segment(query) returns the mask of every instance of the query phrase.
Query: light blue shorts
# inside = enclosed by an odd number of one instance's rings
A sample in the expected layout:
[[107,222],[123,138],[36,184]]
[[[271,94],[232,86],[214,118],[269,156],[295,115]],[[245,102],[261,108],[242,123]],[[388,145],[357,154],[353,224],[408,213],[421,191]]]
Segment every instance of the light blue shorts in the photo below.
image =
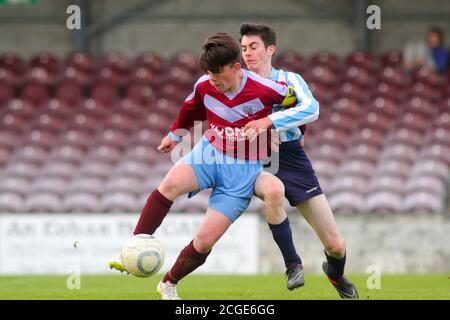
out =
[[192,151],[181,159],[180,162],[188,164],[193,168],[197,178],[199,190],[189,194],[190,198],[203,189],[212,188],[212,192],[209,201],[209,207],[222,213],[233,222],[248,208],[254,191],[254,186],[257,178],[263,169],[263,165],[262,161],[256,160],[246,160],[229,157],[218,150],[208,141],[206,137],[203,137],[194,147]]

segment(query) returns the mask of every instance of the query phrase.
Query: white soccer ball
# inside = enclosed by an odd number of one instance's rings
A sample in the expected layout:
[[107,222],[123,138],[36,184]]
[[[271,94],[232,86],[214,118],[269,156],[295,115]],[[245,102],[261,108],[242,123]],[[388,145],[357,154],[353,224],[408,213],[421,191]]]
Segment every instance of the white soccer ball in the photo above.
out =
[[165,252],[163,246],[156,238],[151,235],[145,234],[138,234],[127,240],[122,249],[121,256],[125,267],[128,272],[138,277],[149,277],[157,273],[161,268],[164,262],[165,256]]

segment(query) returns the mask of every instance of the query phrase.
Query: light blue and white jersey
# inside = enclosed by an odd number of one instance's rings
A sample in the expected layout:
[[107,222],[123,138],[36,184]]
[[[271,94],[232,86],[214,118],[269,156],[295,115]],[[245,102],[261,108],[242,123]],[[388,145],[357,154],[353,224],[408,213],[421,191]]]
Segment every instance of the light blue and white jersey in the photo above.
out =
[[[306,83],[300,75],[292,72],[288,72],[283,70],[278,70],[272,67],[269,78],[272,80],[282,81],[293,87],[296,91],[297,98],[299,102],[295,107],[289,109],[285,109],[276,104],[273,108],[273,113],[268,117],[272,120],[274,128],[280,133],[280,138],[282,142],[290,141],[302,138],[302,135],[299,126],[309,123],[317,119],[319,115],[319,104],[312,94]],[[284,112],[277,112],[282,110]]]

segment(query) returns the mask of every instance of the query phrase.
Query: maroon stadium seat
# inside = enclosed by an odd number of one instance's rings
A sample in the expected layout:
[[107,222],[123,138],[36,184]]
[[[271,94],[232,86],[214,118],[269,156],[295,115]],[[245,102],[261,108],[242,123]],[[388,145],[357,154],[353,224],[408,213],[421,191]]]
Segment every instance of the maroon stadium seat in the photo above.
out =
[[[314,145],[329,144],[333,144],[333,143],[339,146],[343,146],[346,142],[347,136],[344,131],[339,130],[331,128],[327,128],[325,129],[320,131],[314,139]],[[310,141],[310,137],[308,135],[308,141]]]
[[424,140],[424,145],[431,145],[429,144],[437,145],[441,145],[445,146],[450,147],[450,128],[447,128],[444,127],[440,128],[430,128],[427,132],[426,136]]
[[405,180],[399,176],[383,175],[376,175],[375,177],[374,175],[365,189],[367,193],[372,193],[385,191],[386,192],[391,192],[397,194],[402,194],[405,187]]
[[428,192],[444,197],[446,189],[446,184],[442,180],[435,176],[411,176],[407,183],[406,182],[405,190],[408,194],[417,191],[423,191]]
[[442,182],[447,183],[450,174],[449,169],[447,164],[443,162],[430,159],[426,159],[424,160],[420,160],[415,163],[411,173],[411,177],[417,177],[426,176],[435,177],[439,178]]
[[375,146],[369,144],[361,143],[363,144],[353,145],[351,146],[349,151],[347,154],[347,159],[367,161],[372,163],[376,163],[378,159],[379,155],[379,148]]
[[109,163],[113,164],[117,162],[120,158],[121,157],[121,153],[120,149],[117,148],[112,146],[106,145],[101,145],[99,146],[95,146],[89,151],[87,156],[85,160],[90,161]]
[[9,193],[14,193],[18,194],[22,196],[26,196],[31,190],[31,181],[23,177],[19,177],[11,176],[9,177],[3,177],[0,181],[0,194]]
[[337,193],[330,196],[329,199],[330,206],[334,212],[341,214],[351,214],[360,213],[366,210],[363,196],[354,192],[342,191]]
[[339,147],[335,145],[331,144],[324,144],[322,145],[316,146],[308,155],[315,161],[320,160],[318,159],[325,160],[329,160],[338,163],[342,160],[344,155],[344,151]]
[[126,98],[121,100],[119,104],[114,108],[113,112],[116,112],[130,118],[132,118],[136,120],[140,120],[141,119],[148,113],[145,107],[138,102]]
[[78,173],[79,175],[87,177],[103,179],[109,178],[114,167],[111,163],[98,160],[97,161],[91,160],[83,163]]
[[30,67],[40,67],[45,69],[51,74],[56,74],[59,70],[59,68],[60,64],[58,59],[53,55],[47,52],[43,52],[31,57],[31,58],[29,62]]
[[429,125],[429,120],[425,117],[417,113],[411,112],[412,111],[407,111],[404,113],[399,114],[396,120],[393,125],[393,127],[398,129],[401,128],[408,128],[408,129],[417,131],[422,133]]
[[312,55],[310,61],[310,65],[314,66],[315,65],[325,65],[335,71],[337,71],[339,67],[340,62],[336,54],[324,51],[322,51]]
[[118,86],[112,83],[103,82],[99,82],[97,83],[92,85],[91,88],[90,97],[95,100],[105,105],[111,105],[116,104],[119,98]]
[[102,129],[105,130],[110,129],[116,131],[120,131],[124,133],[125,134],[130,134],[134,128],[134,120],[128,116],[122,114],[117,112],[113,112],[107,119],[106,118],[102,125]]
[[140,145],[147,146],[153,148],[155,148],[160,144],[161,140],[164,136],[164,135],[151,129],[141,129],[135,133],[131,138],[130,143],[134,145]]
[[403,103],[401,108],[402,108],[403,113],[408,112],[416,113],[425,117],[431,117],[433,113],[433,107],[431,102],[430,101],[419,96],[410,96],[410,97],[406,99]]
[[367,185],[367,179],[363,177],[359,176],[343,175],[345,176],[336,176],[332,183],[327,191],[330,194],[334,194],[345,191],[348,192],[352,192],[356,194],[360,193],[366,189]]
[[21,143],[24,145],[35,145],[47,149],[45,150],[50,150],[54,145],[55,140],[56,142],[56,137],[53,133],[43,130],[39,130],[35,129],[35,130],[28,131],[23,137],[23,139]]
[[338,166],[335,162],[327,160],[316,160],[318,161],[314,161],[313,166],[316,173],[320,178],[330,179],[334,177],[335,173],[337,172]]
[[28,102],[24,100],[20,99],[14,99],[9,102],[6,106],[4,110],[8,111],[12,114],[16,115],[26,120],[31,120],[33,117],[35,112],[35,108]]
[[33,119],[30,123],[30,129],[33,130],[39,130],[48,132],[53,135],[56,135],[60,133],[64,128],[64,122],[60,119],[53,115],[47,112],[42,112]]
[[0,132],[0,148],[4,149],[8,151],[8,153],[12,151],[13,149],[19,145],[20,137],[21,136],[13,131],[9,131],[3,130],[1,131]]
[[380,161],[396,160],[403,161],[410,163],[412,163],[416,160],[418,153],[417,149],[408,145],[400,144],[390,145],[385,147],[382,152],[380,156]]
[[101,68],[105,67],[110,68],[123,75],[127,73],[128,72],[130,68],[130,64],[126,56],[121,53],[117,52],[108,52],[98,59],[97,63],[99,68]]
[[105,185],[104,179],[98,177],[88,176],[79,176],[70,181],[67,191],[68,194],[75,193],[85,193],[92,194],[98,196],[103,193]]
[[125,94],[126,97],[135,103],[142,105],[147,105],[153,102],[156,98],[155,90],[153,89],[155,88],[150,85],[133,82],[127,86]]
[[153,163],[158,155],[160,154],[156,149],[149,146],[141,145],[131,145],[126,151],[123,156],[122,160],[125,161],[136,161],[140,162]]
[[380,60],[383,66],[400,66],[402,63],[402,53],[399,51],[394,51],[396,50],[385,53],[381,56]]
[[61,177],[48,177],[45,176],[41,177],[37,177],[34,181],[31,187],[31,193],[52,193],[61,196],[67,191],[68,185],[67,180]]
[[369,87],[367,86],[373,85],[373,80],[368,70],[365,69],[357,66],[351,65],[344,70],[343,79],[341,80],[361,85],[364,87]]
[[419,146],[423,139],[423,135],[422,135],[418,132],[409,128],[402,128],[398,129],[394,129],[387,137],[384,145],[402,144],[411,146],[415,148]]
[[295,52],[291,51],[283,51],[285,52],[281,53],[277,56],[276,57],[274,61],[274,66],[278,68],[280,68],[294,72],[300,72],[304,70],[305,68],[304,58],[299,54]]
[[401,195],[394,193],[390,191],[376,191],[378,192],[371,193],[367,195],[366,200],[365,209],[372,213],[387,214],[391,214],[401,212],[403,208],[403,199]]
[[23,60],[17,55],[13,53],[4,53],[0,55],[0,67],[7,69],[13,72],[17,75],[19,75],[23,73],[25,68],[25,64]]
[[40,176],[55,177],[69,179],[76,174],[78,166],[72,162],[50,160],[45,163],[40,172]]
[[46,160],[48,153],[46,149],[39,146],[33,145],[22,145],[16,149],[13,155],[11,156],[10,161],[14,161],[25,162],[33,163],[38,165],[42,165]]
[[63,202],[62,209],[64,212],[87,213],[96,213],[101,212],[100,201],[99,197],[91,193],[77,192],[71,193],[65,195]]
[[125,145],[127,141],[127,135],[121,131],[119,130],[107,129],[104,131],[102,131],[95,136],[93,143],[96,147],[97,146],[103,145],[110,146],[120,149],[124,148]]
[[444,211],[444,203],[442,198],[437,195],[427,192],[421,191],[419,192],[415,192],[407,194],[405,197],[403,209],[405,212],[414,213],[438,213]]
[[73,53],[69,55],[66,59],[64,63],[64,65],[69,66],[71,66],[78,70],[79,70],[87,74],[90,74],[94,69],[94,62],[92,58],[86,53],[82,53],[78,52],[77,53]]
[[122,176],[140,179],[144,178],[152,173],[152,166],[147,163],[143,162],[133,161],[127,160],[129,161],[121,161],[116,167],[112,173],[120,177]]
[[336,75],[333,70],[325,65],[315,65],[308,69],[308,71],[304,74],[304,78],[309,82],[310,81],[321,84],[327,86],[333,86],[337,83],[338,79]]
[[163,58],[159,55],[153,52],[149,51],[147,51],[136,57],[135,61],[135,65],[137,66],[141,66],[149,68],[158,73],[159,73],[164,70],[165,66],[165,62]]
[[132,193],[136,195],[140,194],[142,186],[141,180],[135,177],[129,176],[123,176],[117,175],[111,177],[105,184],[104,194],[114,193],[117,192],[121,192]]
[[94,134],[99,128],[99,126],[98,122],[95,117],[94,117],[86,112],[81,111],[75,114],[74,115],[72,120],[67,124],[66,129],[67,130],[76,130],[85,131],[90,134]]
[[5,177],[16,177],[30,179],[30,180],[35,178],[38,174],[40,170],[40,166],[36,164],[27,162],[20,162],[17,161],[13,162],[9,162],[5,167],[3,170],[3,173]]
[[16,193],[12,192],[7,192],[3,193],[4,192],[0,193],[0,212],[3,213],[21,213],[26,211],[25,205],[24,202],[24,198],[20,195]]
[[434,145],[428,145],[421,149],[420,154],[420,159],[431,159],[443,162],[450,166],[450,147],[448,146],[441,145],[437,144]]
[[128,192],[115,192],[113,193],[107,193],[103,195],[100,201],[100,207],[102,212],[115,212],[119,213],[124,212],[126,213],[131,212],[138,212],[142,209],[140,204],[139,199],[135,194]]
[[354,176],[359,176],[367,179],[368,178],[374,173],[375,165],[371,162],[363,160],[350,160],[346,161],[343,161],[337,173],[340,176],[347,176],[345,175]]
[[388,117],[382,113],[375,111],[369,111],[365,114],[363,114],[357,122],[358,131],[361,131],[365,129],[369,129],[378,131],[383,134],[387,131],[390,126],[392,120]]
[[372,145],[376,147],[381,147],[384,143],[385,136],[379,131],[368,128],[365,128],[361,130],[357,130],[350,138],[349,145],[357,145],[363,143],[368,145]]
[[92,136],[86,132],[81,130],[76,130],[72,129],[70,130],[65,131],[60,135],[59,136],[56,145],[63,146],[63,145],[72,146],[76,147],[85,151],[90,147],[93,142],[92,141]]
[[363,112],[362,105],[358,103],[358,101],[344,97],[334,101],[331,106],[331,111],[336,111],[342,114],[348,115],[354,118],[357,117]]
[[28,196],[25,201],[25,207],[27,212],[51,213],[61,212],[62,208],[62,198],[54,193],[42,192],[39,193],[35,193]]
[[25,123],[23,118],[20,117],[13,114],[14,113],[8,112],[4,113],[0,112],[0,130],[3,130],[15,132],[17,134],[21,134],[24,130]]
[[56,161],[67,162],[75,164],[79,164],[83,160],[85,153],[82,149],[72,145],[73,146],[67,145],[63,145],[61,146],[57,146],[53,148],[49,158],[49,160]]
[[45,113],[47,113],[56,117],[62,121],[66,121],[72,118],[74,111],[71,105],[70,106],[67,102],[57,99],[50,99],[49,101],[43,104],[40,108],[40,112]]
[[361,67],[369,71],[373,71],[378,67],[374,58],[370,53],[361,51],[356,51],[346,56],[345,61],[347,66],[356,66]]
[[180,67],[187,70],[188,71],[192,74],[193,74],[197,73],[199,68],[198,55],[193,52],[185,50],[177,53],[172,56],[169,61],[169,65],[170,65],[172,69],[172,66]]
[[396,104],[394,101],[387,97],[379,96],[374,96],[368,103],[366,106],[365,110],[368,111],[372,111],[377,113],[378,114],[383,114],[389,118],[394,117],[399,113],[400,109]]
[[410,81],[409,76],[401,67],[402,66],[395,67],[391,66],[387,66],[382,69],[378,76],[378,82],[384,82],[395,86],[401,88],[407,86]]
[[384,160],[379,162],[377,167],[374,173],[374,176],[380,176],[385,175],[398,176],[402,178],[402,179],[406,179],[409,175],[411,170],[411,164],[407,162],[400,160]]

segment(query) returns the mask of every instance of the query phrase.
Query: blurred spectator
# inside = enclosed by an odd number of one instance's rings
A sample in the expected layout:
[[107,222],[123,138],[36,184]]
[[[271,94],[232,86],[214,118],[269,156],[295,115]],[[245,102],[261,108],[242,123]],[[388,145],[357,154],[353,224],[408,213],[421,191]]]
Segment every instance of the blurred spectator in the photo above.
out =
[[425,65],[434,70],[439,72],[443,72],[447,70],[449,59],[449,55],[445,48],[444,39],[444,34],[441,28],[433,25],[429,30],[425,39],[425,41],[411,42],[406,45],[404,51],[404,65],[409,70],[415,67],[419,67]]

